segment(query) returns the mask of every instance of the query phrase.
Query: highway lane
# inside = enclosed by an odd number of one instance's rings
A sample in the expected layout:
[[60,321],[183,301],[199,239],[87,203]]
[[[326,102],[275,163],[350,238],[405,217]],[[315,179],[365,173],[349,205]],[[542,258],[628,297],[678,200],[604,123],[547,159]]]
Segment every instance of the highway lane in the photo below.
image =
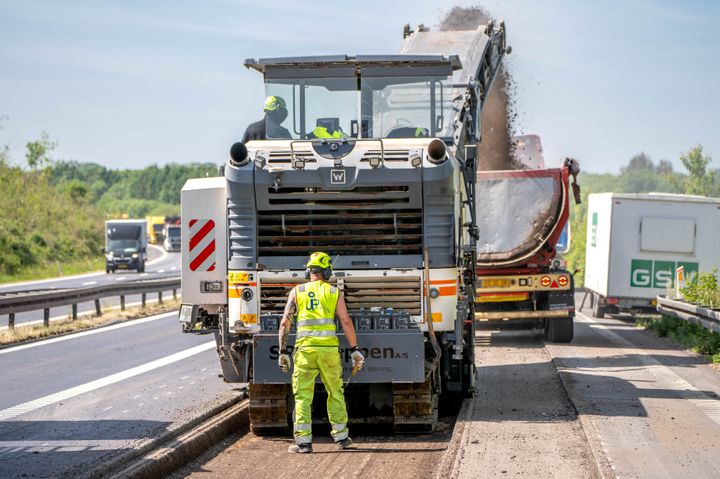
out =
[[[582,309],[576,318],[575,339],[569,344],[545,344],[562,378],[568,394],[579,414],[597,460],[607,475],[622,477],[644,477],[661,478],[686,477],[699,478],[720,476],[720,456],[716,453],[720,438],[720,374],[703,357],[688,351],[669,340],[635,327],[630,316],[595,319],[589,309]],[[579,307],[581,298],[578,294],[575,301]]]
[[[44,289],[56,289],[86,287],[107,284],[115,284],[125,281],[132,281],[140,278],[145,279],[163,278],[169,276],[176,276],[180,274],[181,262],[180,253],[176,252],[167,253],[160,248],[150,245],[150,261],[146,267],[146,272],[139,274],[133,271],[121,272],[110,274],[103,272],[65,278],[58,278],[37,282],[16,283],[12,285],[0,286],[0,294],[5,292]],[[42,310],[17,314],[15,319],[16,325],[24,323],[42,322],[43,312]],[[51,319],[66,318],[71,312],[71,306],[50,309]],[[94,311],[94,303],[82,303],[78,305],[78,314]],[[119,305],[119,298],[108,298],[101,301],[103,308]],[[126,298],[126,304],[140,301],[140,295]],[[0,319],[0,328],[7,327],[8,317],[3,315]]]
[[165,431],[170,427],[236,392],[237,385],[226,385],[218,375],[220,371],[212,336],[182,335],[175,313],[171,313],[0,351],[4,374],[0,378],[0,455],[0,477],[70,477]]

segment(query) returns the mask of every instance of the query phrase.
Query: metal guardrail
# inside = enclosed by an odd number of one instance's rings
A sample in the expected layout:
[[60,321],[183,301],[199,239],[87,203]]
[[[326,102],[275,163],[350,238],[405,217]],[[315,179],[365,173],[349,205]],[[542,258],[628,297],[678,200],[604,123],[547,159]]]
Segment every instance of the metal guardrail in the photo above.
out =
[[657,296],[657,311],[665,315],[672,316],[701,326],[709,330],[720,333],[720,311],[697,306],[680,300],[675,300],[659,295]]
[[128,281],[119,283],[78,288],[9,292],[0,294],[0,315],[9,314],[8,328],[14,329],[16,313],[44,310],[44,325],[49,327],[50,308],[71,305],[72,309],[72,319],[77,320],[77,304],[94,301],[95,311],[98,316],[102,314],[100,300],[109,297],[120,297],[120,304],[121,310],[125,310],[125,296],[140,294],[142,306],[146,306],[147,294],[158,293],[158,302],[162,303],[162,295],[164,291],[172,290],[174,299],[177,298],[177,292],[181,284],[180,276],[159,279]]

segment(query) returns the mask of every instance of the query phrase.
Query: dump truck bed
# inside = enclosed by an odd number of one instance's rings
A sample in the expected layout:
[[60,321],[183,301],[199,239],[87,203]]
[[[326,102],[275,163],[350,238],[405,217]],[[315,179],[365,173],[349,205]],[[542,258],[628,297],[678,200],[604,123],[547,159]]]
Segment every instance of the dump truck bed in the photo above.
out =
[[478,244],[478,266],[488,268],[511,267],[532,264],[543,265],[550,261],[554,255],[550,255],[568,219],[567,178],[567,170],[563,168],[532,170],[489,171],[477,172],[476,203],[479,235]]

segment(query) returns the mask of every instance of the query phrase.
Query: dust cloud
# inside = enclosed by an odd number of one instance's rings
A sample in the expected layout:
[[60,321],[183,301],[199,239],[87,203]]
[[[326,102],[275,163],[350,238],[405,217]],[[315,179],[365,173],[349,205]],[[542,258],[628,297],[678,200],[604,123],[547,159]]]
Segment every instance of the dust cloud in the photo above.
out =
[[[501,67],[491,88],[483,111],[481,115],[482,139],[478,146],[478,170],[494,170],[513,169],[517,167],[512,154],[512,119],[514,115],[511,94],[513,83],[511,76],[505,67]],[[472,30],[493,19],[482,6],[473,7],[453,7],[440,22],[439,29],[443,31],[462,30]]]

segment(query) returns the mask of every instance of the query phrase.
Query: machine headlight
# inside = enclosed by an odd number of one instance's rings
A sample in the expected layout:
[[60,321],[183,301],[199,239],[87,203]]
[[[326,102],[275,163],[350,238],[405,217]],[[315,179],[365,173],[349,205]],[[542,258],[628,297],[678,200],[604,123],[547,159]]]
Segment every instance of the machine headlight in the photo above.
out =
[[137,259],[139,256],[139,254],[138,253],[134,253],[131,255],[133,259]]
[[113,254],[112,252],[108,252],[107,254],[106,252],[106,256],[105,254],[107,260],[112,260],[113,258]]

